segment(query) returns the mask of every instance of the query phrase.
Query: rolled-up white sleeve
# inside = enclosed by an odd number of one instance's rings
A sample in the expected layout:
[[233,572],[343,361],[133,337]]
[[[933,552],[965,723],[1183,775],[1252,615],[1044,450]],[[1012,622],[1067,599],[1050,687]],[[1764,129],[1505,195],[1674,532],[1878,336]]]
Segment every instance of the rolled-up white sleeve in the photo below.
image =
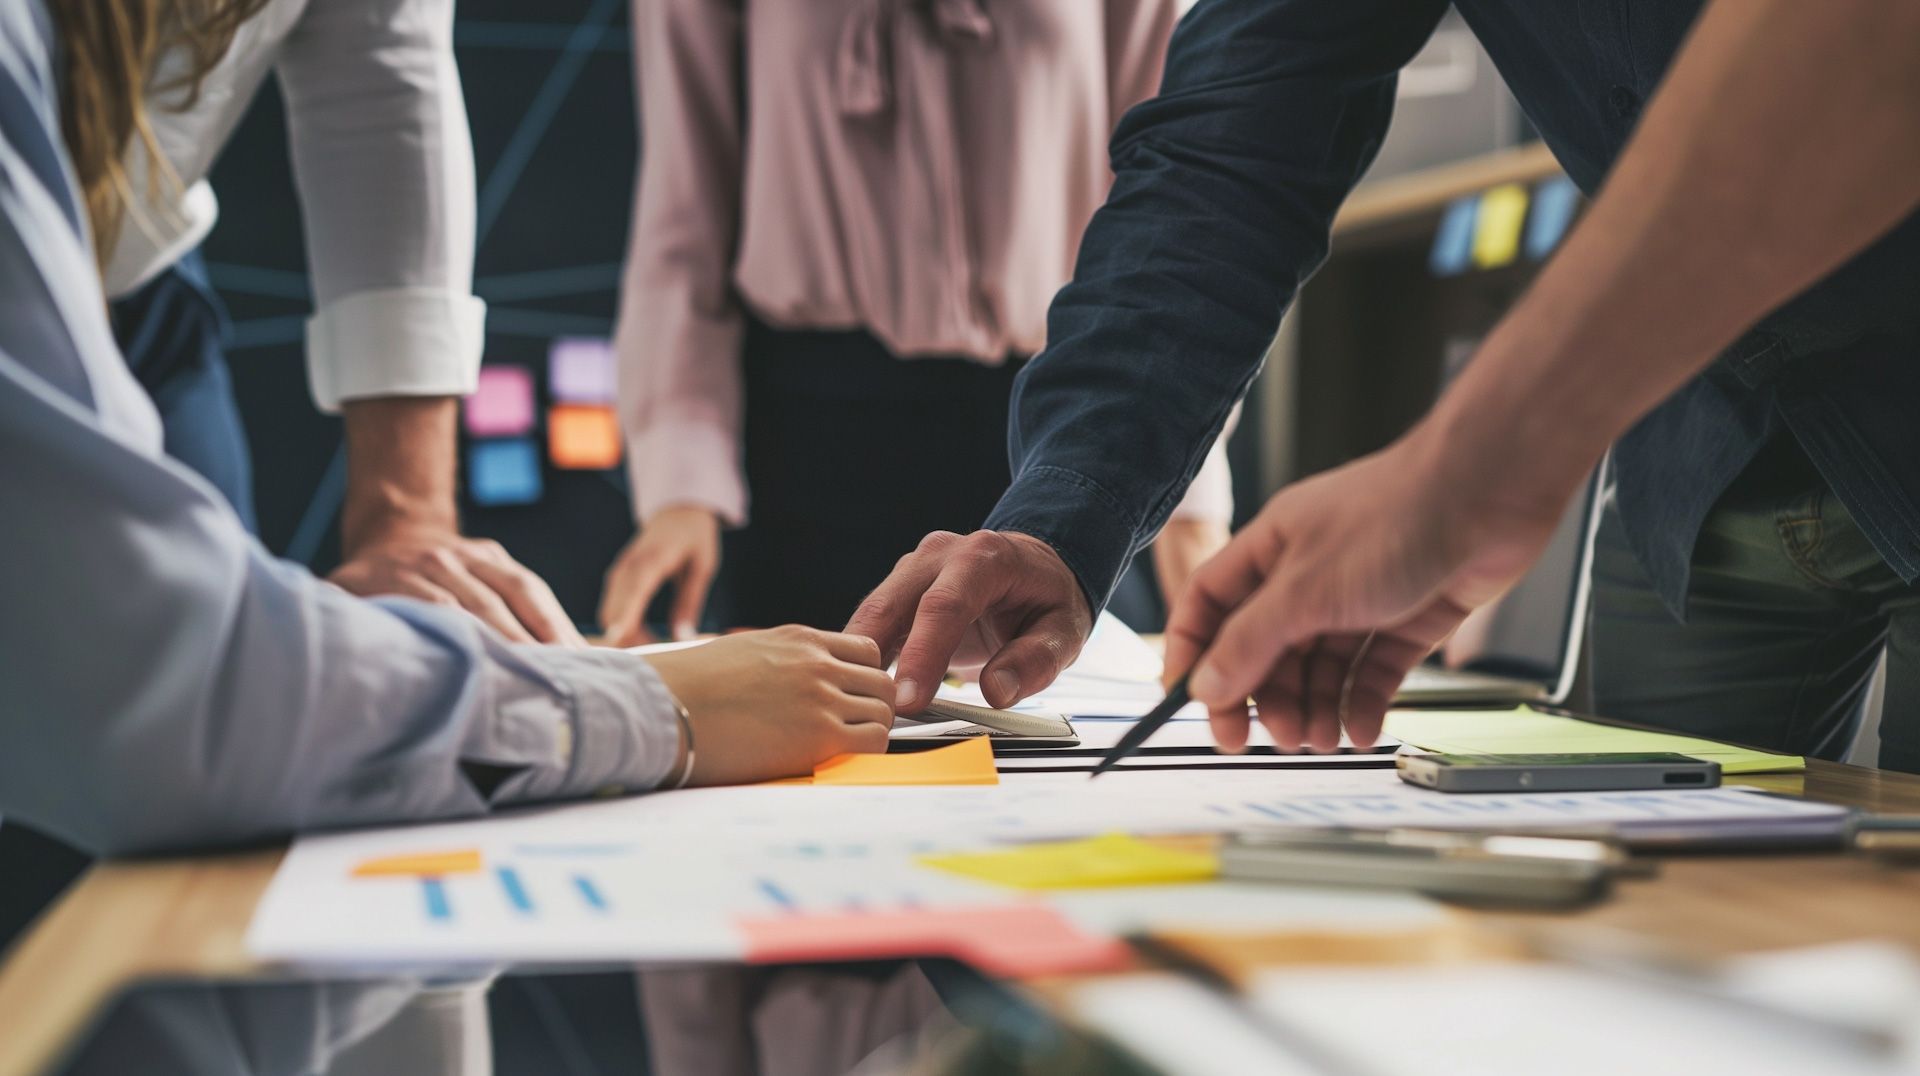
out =
[[31,822],[97,853],[115,853],[256,840],[306,829],[477,814],[506,803],[655,788],[681,754],[681,724],[668,689],[645,660],[626,653],[511,645],[465,614],[403,599],[366,602],[266,553],[212,487],[162,454],[154,412],[116,351],[53,109],[47,28],[34,10],[0,5],[0,814]]
[[276,67],[285,95],[292,156],[300,193],[316,306],[307,333],[310,384],[317,405],[330,413],[349,400],[371,397],[465,395],[475,387],[484,338],[485,304],[471,292],[475,220],[474,163],[463,97],[452,49],[453,0],[321,0],[310,4],[284,43]]

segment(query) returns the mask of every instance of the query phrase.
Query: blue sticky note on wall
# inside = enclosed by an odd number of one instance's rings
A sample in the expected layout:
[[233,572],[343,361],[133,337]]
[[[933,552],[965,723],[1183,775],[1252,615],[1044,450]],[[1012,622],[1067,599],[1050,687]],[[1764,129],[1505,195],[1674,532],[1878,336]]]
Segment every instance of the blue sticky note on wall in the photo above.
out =
[[1430,254],[1429,268],[1434,275],[1443,277],[1456,275],[1466,270],[1471,263],[1479,199],[1476,195],[1457,199],[1448,205],[1441,219]]
[[542,497],[543,485],[538,449],[531,438],[472,441],[468,451],[468,492],[474,503],[483,506],[525,505],[538,501]]
[[1563,239],[1578,208],[1579,192],[1574,183],[1564,175],[1541,182],[1534,193],[1532,214],[1529,219],[1524,244],[1526,255],[1533,260],[1542,260],[1554,250]]

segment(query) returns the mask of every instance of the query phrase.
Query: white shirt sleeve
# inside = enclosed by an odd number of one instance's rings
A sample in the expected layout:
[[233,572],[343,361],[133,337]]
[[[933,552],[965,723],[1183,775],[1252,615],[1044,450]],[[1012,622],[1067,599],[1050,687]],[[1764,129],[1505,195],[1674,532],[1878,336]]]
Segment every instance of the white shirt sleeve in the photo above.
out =
[[276,66],[286,98],[290,143],[305,225],[316,307],[307,332],[310,380],[317,405],[335,412],[343,401],[374,396],[465,395],[475,387],[483,340],[485,305],[471,292],[475,223],[474,162],[463,97],[452,50],[453,0],[313,0],[283,42]]
[[644,660],[620,652],[509,645],[466,615],[405,600],[361,601],[262,550],[211,487],[161,454],[154,416],[115,348],[52,106],[48,33],[38,5],[0,5],[0,508],[0,814],[16,815],[95,852],[110,853],[260,839],[302,829],[473,814],[500,804],[656,786],[679,754],[679,722],[668,690]]

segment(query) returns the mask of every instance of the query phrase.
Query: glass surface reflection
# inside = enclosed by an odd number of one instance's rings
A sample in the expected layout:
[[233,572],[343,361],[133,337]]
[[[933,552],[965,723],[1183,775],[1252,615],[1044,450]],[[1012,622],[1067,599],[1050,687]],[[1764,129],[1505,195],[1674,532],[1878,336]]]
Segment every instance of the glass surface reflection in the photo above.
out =
[[63,1075],[208,1073],[391,1076],[646,1073],[710,1076],[840,1076],[846,1074],[1126,1073],[1147,1071],[1107,1047],[1058,1025],[1022,997],[947,960],[771,967],[690,967],[590,974],[477,976],[455,980],[212,983],[167,981],[144,983],[113,1003],[56,1071]]

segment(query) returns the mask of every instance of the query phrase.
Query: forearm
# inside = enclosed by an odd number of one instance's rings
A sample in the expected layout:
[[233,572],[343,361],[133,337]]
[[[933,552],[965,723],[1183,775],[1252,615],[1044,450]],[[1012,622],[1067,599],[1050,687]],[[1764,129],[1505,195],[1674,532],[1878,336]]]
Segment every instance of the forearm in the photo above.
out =
[[510,645],[463,614],[405,601],[366,603],[265,554],[211,491],[170,461],[147,457],[93,427],[88,418],[0,363],[0,449],[35,466],[0,469],[0,499],[26,521],[0,534],[0,677],[9,689],[9,720],[0,721],[0,812],[38,823],[98,852],[117,852],[261,838],[297,829],[472,814],[502,803],[652,787],[677,755],[678,729],[670,698],[646,665],[626,654]]
[[458,529],[456,498],[456,429],[458,401],[450,396],[371,398],[346,402],[342,409],[347,450],[347,488],[342,517],[343,550],[348,558],[363,545],[399,530],[422,527],[448,533]]
[[1443,401],[1431,422],[1473,472],[1511,475],[1506,491],[1549,498],[1577,481],[1614,438],[1703,367],[1761,317],[1823,277],[1912,212],[1920,198],[1920,4],[1876,5],[1869,20],[1858,7],[1781,0],[1723,0],[1706,12],[1582,225]]
[[1390,116],[1396,72],[1426,39],[1445,4],[1331,2],[1252,4],[1214,0],[1198,5],[1176,30],[1161,94],[1129,111],[1113,141],[1113,190],[1082,239],[1073,281],[1057,295],[1048,314],[1048,348],[1023,370],[1016,386],[1011,443],[1015,482],[988,521],[989,528],[1021,531],[1052,544],[1078,577],[1093,608],[1101,607],[1128,560],[1160,529],[1257,370],[1297,286],[1325,256],[1331,219],[1366,167]]

